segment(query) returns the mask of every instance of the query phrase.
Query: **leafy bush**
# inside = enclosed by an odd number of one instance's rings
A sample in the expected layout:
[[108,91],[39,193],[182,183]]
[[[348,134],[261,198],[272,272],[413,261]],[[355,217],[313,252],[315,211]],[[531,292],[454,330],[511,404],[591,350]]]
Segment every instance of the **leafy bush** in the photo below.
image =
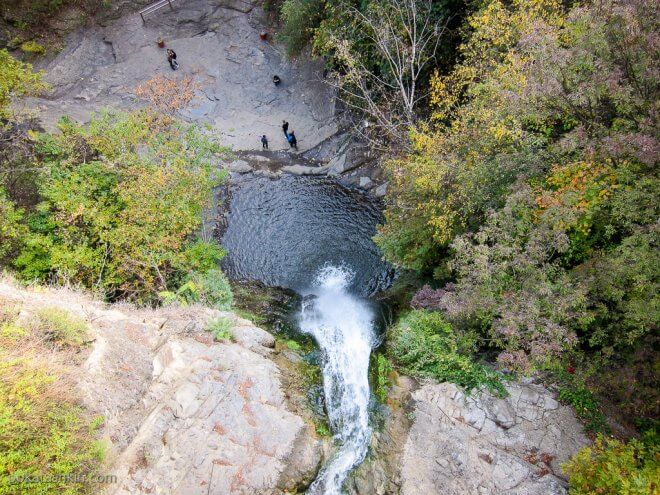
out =
[[224,317],[219,317],[215,319],[210,321],[207,326],[207,330],[213,335],[216,341],[228,340],[229,341],[233,340],[233,336],[231,330],[233,325],[232,321],[228,318]]
[[[583,354],[597,370],[580,388],[567,387],[563,399],[574,404],[588,423],[599,423],[590,394],[600,388],[614,404],[621,404],[637,390],[646,392],[625,409],[652,418],[659,402],[653,365],[658,362],[657,342],[652,339],[659,319],[660,253],[658,246],[659,191],[656,105],[660,94],[656,71],[660,56],[653,41],[656,31],[656,2],[645,0],[599,3],[515,0],[478,2],[467,22],[457,65],[431,78],[430,119],[412,133],[412,151],[386,164],[390,182],[384,223],[375,239],[386,257],[397,265],[434,276],[440,289],[423,288],[413,300],[414,307],[442,310],[456,332],[476,331],[484,348],[499,350],[499,364],[522,374],[561,360],[567,352]],[[611,369],[630,376],[631,380],[611,380]],[[646,360],[629,361],[646,345]],[[634,415],[617,419],[632,423]]]
[[440,313],[423,310],[414,310],[401,318],[397,325],[392,328],[388,344],[389,350],[394,360],[404,372],[419,377],[432,378],[442,382],[447,381],[455,383],[469,390],[486,385],[491,390],[501,394],[505,393],[499,374],[473,362],[468,356],[458,354],[460,343],[451,326]]
[[660,452],[657,435],[640,441],[633,438],[626,444],[614,439],[599,436],[592,446],[584,448],[562,467],[569,476],[569,495],[648,495],[655,494],[660,487]]
[[31,40],[22,43],[20,47],[21,50],[26,53],[33,54],[42,55],[46,53],[44,46],[35,41]]
[[8,107],[10,102],[13,97],[39,93],[47,89],[47,85],[41,82],[41,73],[36,73],[32,71],[32,66],[19,61],[10,55],[5,49],[0,49],[0,119],[7,118],[9,114]]
[[280,13],[283,26],[278,38],[286,45],[288,55],[297,55],[307,45],[312,38],[314,33],[314,29],[317,28],[322,18],[325,2],[322,0],[285,0],[282,4]]
[[213,269],[201,274],[196,274],[192,279],[199,288],[199,298],[201,302],[216,309],[226,311],[231,309],[233,301],[233,295],[229,281],[224,273],[219,269]]
[[[213,308],[224,311],[232,309],[233,295],[228,279],[220,269],[212,269],[202,273],[196,272],[184,283],[177,288],[176,291],[161,291],[159,294],[165,304],[177,303],[185,306],[186,305],[199,302]],[[219,255],[224,255],[224,251],[220,250]]]
[[593,432],[598,432],[602,431],[606,428],[604,415],[600,412],[598,402],[594,395],[585,385],[565,385],[560,387],[558,396],[561,401],[570,405],[573,407],[579,419],[583,421],[587,430]]
[[14,257],[18,248],[24,240],[27,230],[21,222],[23,215],[23,211],[16,208],[12,201],[7,198],[4,189],[0,185],[0,265],[5,263],[10,259]]
[[391,380],[391,376],[394,371],[392,365],[386,356],[382,353],[379,352],[374,355],[375,365],[374,373],[375,377],[375,382],[374,393],[380,402],[384,403],[387,401],[389,390],[392,384]]
[[127,114],[104,113],[92,119],[87,128],[65,119],[60,122],[61,134],[40,135],[39,146],[43,166],[49,171],[40,179],[39,186],[43,201],[28,218],[30,233],[14,263],[25,279],[35,278],[77,283],[100,292],[112,299],[121,297],[143,303],[156,301],[158,292],[175,289],[189,279],[191,272],[215,267],[225,252],[212,241],[206,242],[196,239],[203,209],[211,205],[213,187],[223,178],[212,163],[226,151],[197,127],[180,125],[170,118],[146,111]]
[[35,312],[33,324],[34,330],[43,335],[49,340],[59,346],[66,347],[79,347],[83,345],[88,333],[88,325],[82,320],[73,316],[65,310],[54,307],[42,308]]

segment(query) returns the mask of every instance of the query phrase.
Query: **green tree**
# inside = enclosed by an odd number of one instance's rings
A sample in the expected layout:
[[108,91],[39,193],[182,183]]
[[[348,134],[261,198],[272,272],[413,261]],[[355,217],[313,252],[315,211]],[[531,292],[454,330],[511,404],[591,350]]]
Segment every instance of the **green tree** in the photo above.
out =
[[143,111],[130,114],[115,114],[106,112],[92,120],[87,128],[65,120],[61,121],[59,134],[40,136],[39,149],[46,172],[40,182],[42,202],[27,221],[32,233],[15,263],[25,277],[53,278],[58,281],[70,281],[102,292],[112,298],[121,297],[142,302],[154,301],[158,292],[176,288],[198,270],[206,271],[222,257],[223,251],[217,244],[196,239],[203,210],[211,206],[212,189],[222,178],[213,164],[226,152],[197,127],[179,125],[169,117]]
[[34,73],[31,66],[16,59],[9,54],[5,48],[0,51],[0,122],[6,119],[10,116],[9,107],[12,98],[32,94],[38,93],[47,89],[47,85],[41,81],[41,73]]
[[592,494],[613,495],[654,495],[660,487],[658,483],[660,479],[660,452],[658,448],[657,438],[648,438],[644,441],[632,439],[626,444],[614,439],[600,436],[592,446],[584,448],[568,462],[563,466],[570,477],[569,484],[569,495],[588,495]]

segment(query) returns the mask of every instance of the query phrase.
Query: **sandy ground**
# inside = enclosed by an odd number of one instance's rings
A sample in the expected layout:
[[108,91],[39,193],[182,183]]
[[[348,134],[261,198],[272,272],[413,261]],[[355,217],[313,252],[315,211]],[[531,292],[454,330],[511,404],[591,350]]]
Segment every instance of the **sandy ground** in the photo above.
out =
[[[65,50],[44,67],[45,79],[54,87],[50,95],[25,100],[22,110],[38,112],[46,128],[52,129],[63,114],[85,123],[91,114],[105,107],[129,109],[141,104],[134,95],[135,88],[157,74],[176,78],[188,75],[194,78],[200,88],[192,103],[181,114],[185,119],[211,125],[225,143],[237,150],[261,150],[260,136],[268,135],[271,150],[288,149],[281,127],[283,118],[290,122],[290,129],[295,131],[301,151],[310,149],[337,132],[333,91],[322,81],[323,61],[289,61],[273,40],[261,41],[259,34],[265,30],[266,14],[258,7],[252,7],[251,2],[242,1],[239,10],[228,0],[181,0],[174,3],[174,11],[166,8],[148,17],[144,24],[137,12],[127,14],[103,26],[93,24],[70,34]],[[174,73],[167,63],[165,49],[157,47],[156,40],[160,37],[177,53],[180,69]],[[277,87],[271,82],[274,74],[281,76],[282,83]]]

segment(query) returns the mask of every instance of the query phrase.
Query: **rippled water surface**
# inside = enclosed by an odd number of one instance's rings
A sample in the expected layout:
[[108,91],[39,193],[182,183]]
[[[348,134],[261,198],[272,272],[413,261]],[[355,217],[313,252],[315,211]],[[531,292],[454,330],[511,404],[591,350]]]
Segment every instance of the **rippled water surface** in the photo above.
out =
[[381,258],[381,254],[371,239],[375,233],[376,225],[382,221],[381,206],[379,202],[357,191],[345,188],[330,178],[287,176],[277,180],[250,175],[239,177],[230,188],[228,227],[222,237],[222,243],[228,252],[222,266],[231,278],[259,280],[269,285],[287,287],[301,292],[308,288],[320,268],[327,265],[344,266],[355,274],[348,290],[352,293],[368,296],[391,285],[393,271]]

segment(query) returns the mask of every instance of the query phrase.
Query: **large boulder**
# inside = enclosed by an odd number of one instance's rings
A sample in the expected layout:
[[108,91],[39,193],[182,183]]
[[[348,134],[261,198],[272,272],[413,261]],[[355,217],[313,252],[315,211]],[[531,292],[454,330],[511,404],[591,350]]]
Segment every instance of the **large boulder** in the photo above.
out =
[[469,396],[452,384],[444,383],[425,385],[413,393],[414,420],[404,448],[400,472],[401,494],[471,495],[475,494],[562,495],[566,493],[566,482],[560,465],[589,441],[570,407],[561,405],[553,398],[552,393],[540,385],[529,383],[507,385],[508,397],[500,398],[484,392]]

